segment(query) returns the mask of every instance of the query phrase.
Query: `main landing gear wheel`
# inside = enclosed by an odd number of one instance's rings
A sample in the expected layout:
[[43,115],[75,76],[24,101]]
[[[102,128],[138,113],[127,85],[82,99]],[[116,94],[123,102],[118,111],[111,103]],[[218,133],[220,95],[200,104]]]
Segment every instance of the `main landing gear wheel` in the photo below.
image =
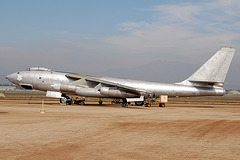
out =
[[121,99],[116,99],[111,102],[113,104],[117,104],[121,103],[120,100]]
[[99,104],[102,105],[103,101],[101,100],[99,100]]
[[72,105],[72,99],[68,99],[66,103],[66,105]]
[[60,103],[66,103],[67,99],[66,97],[62,97],[64,98],[60,98]]
[[83,101],[81,101],[76,103],[79,105],[84,105],[86,103]]
[[62,98],[60,98],[60,103],[66,103],[66,105],[71,105],[72,103],[72,99],[70,97],[66,96]]
[[122,103],[122,107],[128,107],[128,103],[126,99],[127,98],[124,98]]
[[138,106],[143,106],[144,105],[144,101],[135,101],[135,105]]

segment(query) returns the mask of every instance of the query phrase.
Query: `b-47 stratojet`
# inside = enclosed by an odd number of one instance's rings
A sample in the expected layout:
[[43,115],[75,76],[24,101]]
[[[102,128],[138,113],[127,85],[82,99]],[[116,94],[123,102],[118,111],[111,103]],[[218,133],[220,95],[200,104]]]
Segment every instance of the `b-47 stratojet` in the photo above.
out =
[[[75,95],[87,97],[110,98],[117,98],[122,99],[122,107],[127,106],[128,102],[135,102],[136,105],[143,105],[146,98],[149,97],[159,97],[163,95],[171,97],[211,96],[221,96],[225,94],[225,91],[223,87],[226,76],[234,54],[235,49],[230,47],[223,47],[195,72],[187,79],[180,82],[171,84],[167,83],[154,82],[139,80],[116,78],[101,76],[86,75],[73,73],[59,72],[42,67],[35,67],[29,68],[25,71],[21,71],[5,76],[9,81],[26,89],[31,89],[43,91],[46,91],[46,96],[49,97],[60,98],[60,102],[67,102],[71,105],[71,99],[68,95]],[[99,104],[103,103],[100,99]]]

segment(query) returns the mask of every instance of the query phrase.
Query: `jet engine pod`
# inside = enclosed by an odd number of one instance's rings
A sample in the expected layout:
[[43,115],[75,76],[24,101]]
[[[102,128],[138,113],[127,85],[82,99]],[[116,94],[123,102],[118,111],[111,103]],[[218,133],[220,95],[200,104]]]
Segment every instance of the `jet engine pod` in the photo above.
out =
[[81,88],[79,86],[75,92],[77,95],[91,97],[106,97],[104,95],[100,94],[101,93],[97,90],[99,89],[93,88]]
[[139,95],[132,93],[126,92],[122,90],[114,88],[115,87],[103,87],[99,90],[101,94],[106,96],[113,97],[127,98],[128,97],[136,97]]
[[77,90],[77,87],[74,85],[64,84],[63,84],[58,83],[51,85],[56,91],[67,92],[72,92],[70,93],[74,92],[73,93]]
[[69,85],[62,84],[61,83],[60,88],[61,91],[70,92],[75,92],[77,88],[75,85]]

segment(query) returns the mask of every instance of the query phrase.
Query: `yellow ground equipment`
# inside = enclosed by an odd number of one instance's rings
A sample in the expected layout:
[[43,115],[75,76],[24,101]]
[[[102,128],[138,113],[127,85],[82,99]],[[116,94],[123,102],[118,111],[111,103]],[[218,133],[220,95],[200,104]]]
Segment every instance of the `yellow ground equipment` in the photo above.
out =
[[152,98],[148,98],[145,102],[145,107],[149,107],[153,104],[158,104],[160,108],[161,107],[165,107],[165,103],[169,102],[168,101],[168,96],[166,95],[162,95],[161,94],[160,99]]
[[85,98],[83,97],[76,97],[75,101],[74,99],[74,104],[83,105],[85,104]]

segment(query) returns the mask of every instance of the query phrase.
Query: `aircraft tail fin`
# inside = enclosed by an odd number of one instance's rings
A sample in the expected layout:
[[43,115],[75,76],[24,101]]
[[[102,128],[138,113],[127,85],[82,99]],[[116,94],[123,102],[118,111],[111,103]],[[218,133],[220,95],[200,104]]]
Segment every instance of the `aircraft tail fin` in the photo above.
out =
[[210,85],[215,85],[222,86],[226,77],[227,73],[231,63],[235,50],[234,48],[228,47],[223,47],[215,54],[204,64],[194,73],[187,79],[184,81],[180,83],[183,84],[193,84]]

